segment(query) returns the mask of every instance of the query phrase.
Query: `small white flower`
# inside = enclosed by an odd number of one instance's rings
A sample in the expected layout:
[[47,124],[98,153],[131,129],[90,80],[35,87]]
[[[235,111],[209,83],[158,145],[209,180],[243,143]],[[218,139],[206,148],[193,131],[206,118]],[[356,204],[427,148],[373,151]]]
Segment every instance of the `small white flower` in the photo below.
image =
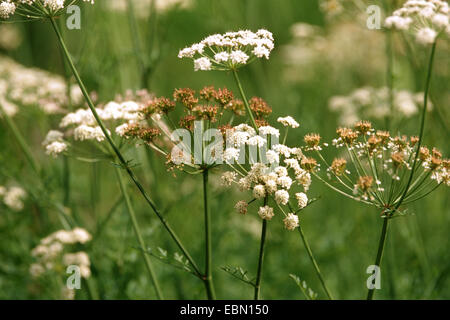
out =
[[282,205],[286,205],[288,203],[289,199],[289,193],[285,190],[279,190],[275,192],[275,200],[278,204]]
[[22,188],[18,187],[10,187],[6,192],[3,197],[3,201],[6,206],[15,211],[19,211],[23,209],[24,205],[23,201],[26,197],[26,193]]
[[8,0],[4,1],[3,0],[0,4],[0,18],[4,19],[8,19],[10,16],[14,14],[16,9],[16,5]]
[[287,169],[285,167],[279,166],[274,169],[274,170],[278,177],[284,177],[288,175]]
[[265,197],[266,195],[266,191],[264,186],[262,185],[256,185],[253,189],[253,195],[256,199],[260,199]]
[[291,231],[298,227],[299,227],[299,220],[298,216],[292,213],[289,213],[285,219],[283,220],[286,229]]
[[302,209],[307,206],[308,202],[308,198],[306,194],[302,192],[300,193],[296,193],[295,195],[298,203],[298,207],[301,209]]
[[294,119],[290,116],[286,116],[288,117],[279,117],[277,120],[277,122],[281,123],[284,126],[288,126],[293,128],[297,128],[299,127],[299,123]]
[[279,130],[271,126],[261,126],[259,129],[259,134],[262,135],[272,135],[279,138],[280,134]]
[[54,141],[46,146],[46,154],[56,157],[60,154],[68,149],[68,145],[64,142]]
[[419,30],[418,29],[416,36],[416,40],[420,43],[425,45],[430,44],[432,44],[435,40],[437,35],[436,31],[430,28],[423,28]]
[[227,62],[229,60],[230,56],[227,52],[220,52],[216,54],[215,53],[214,59],[218,62]]
[[232,63],[237,64],[246,64],[249,58],[249,56],[244,52],[240,50],[235,50],[231,52],[230,57]]
[[235,148],[226,148],[224,154],[224,159],[228,162],[230,162],[232,160],[237,161],[239,157],[240,151],[239,149]]
[[262,219],[267,220],[271,220],[274,215],[274,213],[273,208],[270,207],[266,205],[267,206],[261,207],[259,208],[258,213],[258,214]]
[[195,60],[194,61],[194,70],[196,71],[200,70],[205,71],[211,70],[212,66],[211,60],[205,57],[203,57]]
[[282,176],[277,179],[277,184],[286,189],[290,189],[290,188],[292,184],[292,179],[288,176]]
[[269,150],[266,152],[266,156],[267,160],[270,164],[274,163],[278,163],[279,161],[279,154],[273,150]]

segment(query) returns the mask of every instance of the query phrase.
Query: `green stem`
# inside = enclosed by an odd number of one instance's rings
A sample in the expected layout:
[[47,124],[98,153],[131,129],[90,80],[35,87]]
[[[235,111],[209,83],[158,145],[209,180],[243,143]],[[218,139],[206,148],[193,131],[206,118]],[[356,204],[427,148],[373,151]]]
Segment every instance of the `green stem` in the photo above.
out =
[[[413,179],[423,137],[428,100],[431,78],[436,47],[437,42],[435,41],[432,46],[431,52],[428,65],[428,69],[425,88],[424,99],[424,104],[421,116],[421,122],[420,127],[419,138],[413,164],[411,170],[408,181],[402,194],[400,198],[396,204],[392,212],[394,213],[400,207],[408,193],[410,187]],[[385,241],[387,234],[388,227],[389,213],[386,213],[387,215],[383,224],[379,245],[378,250],[376,261],[375,265],[380,267]],[[369,289],[367,300],[372,300],[374,293],[374,289]]]
[[298,227],[298,228],[300,236],[307,251],[309,257],[313,265],[317,275],[318,276],[323,288],[326,293],[326,294],[330,300],[334,300],[330,292],[327,287],[324,279],[322,275],[319,267],[315,259],[311,249],[307,240],[304,234],[301,226]]
[[116,172],[121,191],[122,192],[133,227],[136,237],[141,248],[141,253],[144,259],[146,266],[148,272],[151,280],[154,286],[157,297],[159,300],[164,299],[157,279],[154,272],[152,264],[148,255],[144,251],[146,248],[134,211],[127,191],[125,185],[122,173],[120,169],[116,167]]
[[[390,220],[389,216],[388,216],[384,218],[384,220],[380,237],[377,254],[375,262],[375,267],[376,265],[379,269],[380,268],[384,249],[388,230],[389,220]],[[369,289],[368,291],[367,300],[372,300],[374,295],[375,289]]]
[[405,188],[401,197],[395,206],[394,211],[398,209],[402,203],[406,196],[409,190],[414,175],[417,162],[423,137],[428,101],[431,78],[436,47],[437,42],[435,41],[432,46],[432,48],[429,60],[428,69],[425,88],[424,99],[424,105],[423,107],[420,127],[419,140],[417,144],[417,147],[414,160],[409,178]]
[[253,128],[258,132],[258,128],[255,121],[252,110],[250,108],[248,101],[246,97],[242,86],[236,70],[233,70],[233,75],[236,82],[242,98],[247,112],[250,118]]
[[152,209],[159,219],[165,228],[194,269],[197,275],[201,277],[201,272],[192,258],[168,223],[158,210],[152,200],[147,194],[142,186],[137,179],[135,175],[119,150],[112,140],[110,135],[99,116],[88,93],[80,76],[74,64],[56,23],[54,19],[51,16],[50,20],[68,63],[76,80],[95,119],[105,136],[106,140],[112,148],[115,154],[119,160],[122,166],[126,171],[130,178],[139,190],[147,203]]
[[[265,243],[267,230],[267,220],[263,218],[262,225],[261,235],[260,246],[258,264],[257,274],[255,284],[254,296],[254,300],[259,300],[260,298],[261,281],[262,275],[263,264],[264,256]],[[264,200],[264,207],[267,203],[267,196]]]
[[213,281],[212,272],[212,257],[211,234],[211,219],[209,206],[208,195],[208,169],[203,170],[203,188],[204,208],[205,230],[205,276],[203,277],[207,293],[208,300],[214,300],[216,299]]
[[0,104],[0,115],[1,115],[12,132],[19,145],[27,159],[32,168],[39,177],[40,170],[39,166],[32,153],[24,138],[20,132],[16,125],[12,119],[3,108]]

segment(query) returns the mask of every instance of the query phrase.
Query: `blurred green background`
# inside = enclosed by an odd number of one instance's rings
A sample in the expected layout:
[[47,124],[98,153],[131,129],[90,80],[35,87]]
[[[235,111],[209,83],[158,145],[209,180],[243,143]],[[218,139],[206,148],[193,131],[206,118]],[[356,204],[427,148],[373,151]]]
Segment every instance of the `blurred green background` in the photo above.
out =
[[[262,96],[273,108],[271,119],[287,115],[292,116],[302,125],[288,137],[290,145],[301,144],[303,135],[310,132],[318,132],[327,140],[333,139],[338,115],[328,110],[328,100],[335,95],[345,95],[357,88],[366,86],[379,87],[386,85],[386,51],[383,31],[368,31],[364,23],[364,12],[351,5],[342,13],[330,17],[317,0],[194,0],[186,7],[173,7],[144,15],[141,8],[132,21],[126,11],[112,10],[106,0],[97,0],[94,6],[83,6],[81,30],[64,30],[65,39],[88,89],[97,93],[99,102],[109,101],[128,90],[146,87],[157,96],[170,96],[173,88],[186,87],[199,89],[206,85],[225,86],[237,92],[232,76],[224,72],[194,72],[191,61],[177,59],[179,50],[211,34],[242,29],[267,29],[274,33],[276,45],[269,61],[259,61],[241,70],[241,78],[248,96]],[[450,299],[450,255],[449,244],[450,216],[448,190],[442,186],[434,194],[409,207],[410,216],[393,220],[384,258],[382,272],[382,289],[375,294],[378,299]],[[321,198],[301,214],[301,223],[329,286],[335,297],[343,299],[363,299],[366,293],[366,268],[374,262],[382,222],[377,211],[346,199],[314,180],[309,196]],[[53,283],[33,280],[27,271],[32,260],[30,252],[40,239],[61,228],[55,210],[38,198],[27,202],[26,210],[20,213],[7,212],[2,206],[0,216],[0,299],[55,299]],[[241,199],[238,192],[219,187],[219,173],[212,178],[213,254],[215,284],[218,299],[252,299],[252,289],[221,270],[222,265],[240,266],[254,276],[257,267],[260,221],[254,211],[245,216],[237,215],[232,206]],[[154,299],[154,291],[148,279],[124,205],[120,203],[103,232],[87,249],[92,262],[92,286],[101,299]],[[201,176],[190,176],[179,173],[175,178],[166,170],[163,158],[153,155],[149,164],[141,147],[126,156],[137,159],[136,173],[199,263],[203,262],[203,222]],[[286,232],[279,216],[270,221],[262,287],[262,299],[303,299],[301,292],[288,274],[297,274],[322,298],[326,298],[297,232]],[[112,165],[106,162],[91,164],[70,159],[71,174],[70,178],[71,196],[68,206],[78,223],[94,234],[98,225],[120,197]],[[27,67],[36,67],[65,76],[65,71],[55,35],[48,22],[16,24],[23,40],[19,48],[2,52]],[[46,172],[45,198],[63,200],[62,187],[65,175],[61,159],[47,158],[41,145],[47,131],[56,126],[60,117],[29,111],[20,113],[14,118]],[[348,24],[371,35],[363,41],[351,41],[354,29],[339,33],[333,49],[343,55],[339,57],[317,56],[306,67],[294,68],[287,63],[286,46],[293,43],[292,25],[300,22],[317,26],[326,43],[338,28]],[[424,144],[438,146],[446,156],[450,153],[448,123],[448,44],[439,45],[431,92],[435,108],[429,113]],[[37,181],[13,138],[0,118],[0,185],[9,178],[31,190]],[[205,299],[203,284],[198,279],[153,259],[165,297],[171,299]],[[404,44],[395,37],[394,88],[423,91],[424,68],[428,52],[425,48],[412,48],[419,68],[413,68],[407,58]],[[174,244],[132,186],[134,204],[148,246],[176,251]],[[420,119],[416,116],[394,123],[393,133],[417,134]],[[136,51],[133,20],[137,26],[140,51]],[[76,298],[90,298],[83,288]],[[148,77],[143,80],[144,66],[149,69]]]

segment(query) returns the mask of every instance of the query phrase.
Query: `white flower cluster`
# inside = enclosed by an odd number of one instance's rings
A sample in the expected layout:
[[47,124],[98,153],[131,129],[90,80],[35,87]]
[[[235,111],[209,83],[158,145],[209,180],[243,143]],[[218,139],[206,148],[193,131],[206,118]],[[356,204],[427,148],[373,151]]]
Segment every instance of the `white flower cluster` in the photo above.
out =
[[[349,96],[335,96],[330,99],[328,105],[330,110],[340,113],[338,120],[339,124],[345,126],[352,125],[360,119],[382,119],[390,114],[390,98],[389,89],[385,87],[380,88],[365,87],[354,90]],[[407,118],[415,116],[423,105],[423,93],[412,93],[406,90],[393,91],[393,106],[395,115],[400,115]],[[431,101],[428,101],[428,110],[431,110],[432,106]]]
[[26,197],[26,193],[22,188],[15,186],[9,188],[2,186],[0,186],[0,200],[9,208],[14,211],[19,211],[23,210],[24,206],[24,202],[23,202]]
[[64,134],[61,132],[56,130],[52,130],[50,131],[49,131],[45,139],[42,144],[45,148],[46,150],[46,154],[55,157],[64,152],[68,149],[68,144],[64,140]]
[[270,54],[274,47],[274,41],[272,33],[264,29],[260,29],[255,33],[248,30],[243,30],[236,32],[228,32],[224,34],[217,34],[209,36],[200,42],[181,50],[178,55],[179,58],[190,58],[194,60],[194,67],[195,71],[202,70],[233,70],[243,66],[251,62],[257,58],[262,58],[269,59]]
[[[0,56],[0,104],[8,115],[12,116],[19,111],[19,106],[38,106],[44,113],[51,114],[62,113],[64,108],[68,104],[67,89],[66,82],[63,77],[38,69],[25,67],[11,59],[6,57]],[[72,104],[77,105],[81,104],[83,100],[83,96],[81,91],[78,86],[72,86],[70,93]]]
[[[298,216],[294,213],[285,214],[282,208],[284,206],[289,206],[290,192],[292,186],[296,184],[301,186],[305,192],[309,189],[311,182],[311,174],[302,168],[301,169],[300,163],[304,156],[300,148],[291,148],[283,144],[276,144],[267,151],[267,163],[258,162],[253,164],[248,172],[241,165],[239,170],[225,172],[222,176],[223,185],[230,186],[234,183],[239,187],[240,191],[251,191],[254,200],[263,199],[273,199],[276,204],[285,215],[284,221],[286,229],[292,230],[298,227]],[[229,161],[238,159],[240,152],[239,147],[252,144],[248,142],[257,137],[254,129],[245,124],[235,127],[230,137],[235,146],[225,149],[225,159],[234,170],[233,166]],[[274,208],[267,204],[259,208],[258,214],[262,219],[271,220],[274,215]],[[296,203],[299,210],[307,206],[308,202],[308,198],[306,194],[301,191],[295,194]],[[242,200],[236,203],[235,208],[240,214],[246,214],[248,210],[248,203]],[[269,126],[259,128],[260,132],[269,133],[277,136],[279,134],[278,130]],[[288,122],[292,124],[291,118],[288,118]]]
[[281,123],[282,125],[286,127],[297,128],[299,127],[299,123],[294,119],[290,116],[286,116],[288,117],[279,117],[277,120],[277,122]]
[[[24,9],[23,15],[26,16],[31,12],[29,7],[20,8],[24,5],[31,6],[35,5],[38,10],[42,13],[42,7],[52,12],[56,12],[60,10],[64,9],[65,5],[74,3],[74,1],[58,0],[2,0],[0,3],[0,19],[7,19],[11,17],[17,10]],[[84,2],[88,2],[94,5],[94,0],[83,0]]]
[[400,9],[394,11],[393,15],[386,18],[385,23],[385,27],[401,30],[406,30],[410,31],[415,35],[416,41],[422,44],[432,44],[441,33],[445,32],[450,35],[449,14],[449,7],[447,1],[437,0],[407,0]]
[[[56,130],[52,130],[48,133],[46,138],[43,143],[48,155],[56,156],[68,150],[69,144],[64,138],[72,137],[76,141],[85,141],[104,142],[105,136],[101,129],[98,125],[90,109],[80,109],[68,114],[62,118],[59,125],[61,129],[66,129],[65,133]],[[101,107],[97,107],[96,110],[100,118],[105,124],[111,126],[107,129],[110,134],[111,131],[122,137],[125,129],[129,124],[136,123],[143,120],[140,110],[144,107],[142,104],[132,101],[126,101],[119,103],[112,101]]]
[[84,229],[78,227],[71,230],[60,230],[51,234],[40,241],[39,245],[34,248],[30,254],[37,259],[36,263],[31,264],[29,271],[33,277],[39,277],[47,271],[56,271],[61,270],[61,266],[77,265],[80,269],[80,275],[85,278],[90,277],[91,273],[89,256],[84,252],[69,253],[66,247],[77,243],[84,244],[92,239],[91,235]]

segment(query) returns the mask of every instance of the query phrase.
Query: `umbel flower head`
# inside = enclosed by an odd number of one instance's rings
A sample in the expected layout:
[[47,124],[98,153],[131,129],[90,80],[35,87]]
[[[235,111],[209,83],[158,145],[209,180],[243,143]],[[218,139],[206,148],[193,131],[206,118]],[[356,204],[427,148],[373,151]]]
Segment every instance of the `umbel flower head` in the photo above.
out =
[[[293,230],[299,226],[299,219],[297,214],[309,204],[308,196],[304,192],[308,191],[311,183],[310,166],[304,166],[304,156],[300,148],[291,148],[283,144],[273,144],[273,140],[281,135],[279,130],[267,124],[259,128],[259,137],[253,128],[245,124],[241,124],[232,128],[231,133],[228,137],[231,143],[224,152],[224,161],[233,170],[222,173],[222,184],[229,187],[235,184],[241,192],[248,191],[253,199],[248,202],[243,200],[237,202],[235,208],[238,213],[245,215],[248,211],[248,205],[256,201],[264,200],[264,204],[258,208],[257,212],[259,217],[264,220],[271,220],[276,216],[275,208],[279,209],[284,216],[283,222],[287,230]],[[252,157],[246,162],[239,162],[240,158],[244,159],[241,154],[252,145],[257,145],[256,141],[265,136],[260,142],[257,160]],[[299,125],[292,117],[278,118],[278,121],[286,127],[298,127]]]
[[178,55],[179,58],[188,58],[193,59],[195,71],[202,70],[235,70],[250,63],[258,58],[262,58],[269,59],[270,54],[274,47],[274,41],[272,33],[264,29],[260,29],[255,33],[248,30],[243,30],[235,32],[228,32],[224,34],[219,34],[211,35],[201,41],[181,50]]
[[[424,197],[433,191],[442,184],[450,186],[450,160],[443,158],[441,152],[435,148],[430,149],[424,146],[420,148],[416,166],[410,182],[409,178],[412,170],[418,143],[418,137],[393,136],[388,132],[373,129],[371,123],[367,121],[358,121],[353,128],[341,128],[337,129],[338,138],[333,140],[332,145],[343,152],[329,162],[318,149],[313,150],[326,168],[324,172],[318,170],[312,171],[313,175],[330,187],[341,194],[358,201],[375,206],[383,210],[383,213],[391,216],[403,214],[398,210],[392,211],[400,205],[406,205]],[[305,151],[310,149],[306,146]]]
[[[98,151],[101,156],[110,157],[110,153],[105,140],[105,136],[98,124],[92,113],[89,109],[79,108],[75,112],[67,113],[61,120],[59,126],[59,130],[50,130],[42,144],[46,150],[47,154],[55,157],[62,153],[68,152],[72,147],[75,156],[83,157],[82,150],[79,143],[84,142],[84,146],[90,142],[93,147]],[[126,122],[126,127],[131,126],[137,127],[139,123],[145,120],[140,112],[148,102],[147,99],[153,99],[149,94],[143,95],[143,100],[116,102],[112,101],[103,106],[96,107],[96,110],[100,118],[104,123],[108,131],[113,133],[112,138],[119,142],[121,147],[126,146],[124,133],[125,127],[124,122]],[[145,136],[149,138],[148,131]],[[154,133],[159,136],[159,131]]]
[[437,0],[407,0],[401,9],[395,10],[392,16],[385,19],[385,27],[401,30],[410,31],[415,37],[417,42],[425,45],[427,44],[431,44],[442,34],[450,35],[449,16],[449,7],[447,1]]
[[[72,5],[79,0],[0,0],[0,19],[8,19],[15,14],[22,16],[28,19],[40,19],[57,16],[62,14],[64,9],[68,6]],[[84,2],[94,4],[94,0],[81,0]]]

